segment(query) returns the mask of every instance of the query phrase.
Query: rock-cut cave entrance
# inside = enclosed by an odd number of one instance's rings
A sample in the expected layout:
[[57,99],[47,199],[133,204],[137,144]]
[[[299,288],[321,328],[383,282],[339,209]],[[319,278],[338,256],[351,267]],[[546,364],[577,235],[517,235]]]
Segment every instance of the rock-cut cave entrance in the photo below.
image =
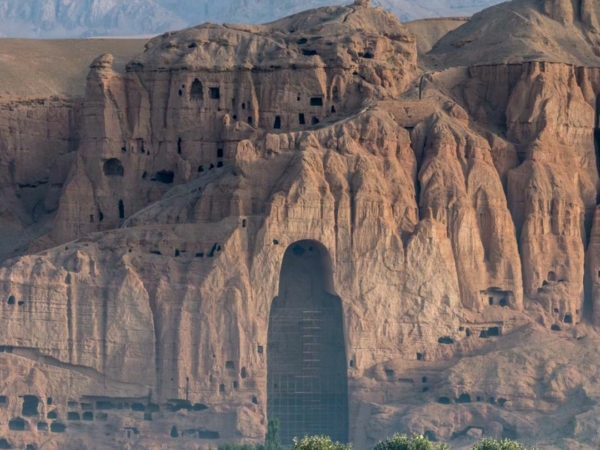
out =
[[280,425],[280,438],[284,445],[292,445],[293,438],[308,435],[329,435],[334,441],[348,442],[348,390],[343,317],[341,299],[333,294],[330,256],[325,247],[318,242],[305,240],[293,244],[285,251],[280,276],[279,294],[272,302],[269,321],[267,354],[268,362],[267,414],[269,419],[278,418]]

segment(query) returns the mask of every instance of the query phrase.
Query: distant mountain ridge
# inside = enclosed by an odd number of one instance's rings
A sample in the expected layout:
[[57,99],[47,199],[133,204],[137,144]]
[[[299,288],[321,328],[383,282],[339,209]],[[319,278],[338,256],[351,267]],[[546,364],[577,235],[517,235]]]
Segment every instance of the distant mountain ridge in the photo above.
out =
[[[126,36],[159,33],[183,28],[205,22],[262,23],[311,8],[352,3],[352,0],[307,0],[300,2],[293,0],[222,0],[218,2],[211,0],[0,0],[0,37],[58,38],[104,36]],[[428,17],[469,16],[484,8],[500,2],[499,0],[431,0],[425,3],[419,0],[373,0],[373,4],[380,6],[397,15],[402,22]]]

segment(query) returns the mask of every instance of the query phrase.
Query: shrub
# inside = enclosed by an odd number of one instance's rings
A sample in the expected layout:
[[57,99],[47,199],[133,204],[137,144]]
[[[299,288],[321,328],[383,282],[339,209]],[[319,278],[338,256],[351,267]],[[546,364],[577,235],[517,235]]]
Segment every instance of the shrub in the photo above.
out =
[[279,435],[279,420],[276,418],[268,422],[267,432],[265,440],[265,444],[236,444],[228,443],[219,445],[217,450],[284,450],[284,447],[281,445]]
[[294,438],[294,444],[291,450],[352,450],[351,444],[344,444],[337,442],[333,442],[330,437],[326,436],[306,436],[299,440],[298,438]]
[[280,426],[278,418],[274,418],[273,420],[269,420],[265,440],[264,450],[284,450],[280,442],[279,433]]
[[507,439],[498,440],[489,438],[486,438],[472,447],[472,450],[525,450],[528,448],[517,442]]
[[410,438],[404,434],[395,434],[395,435],[380,442],[376,445],[374,450],[450,450],[450,447],[446,444],[437,444],[433,443],[426,437],[419,435],[414,435]]

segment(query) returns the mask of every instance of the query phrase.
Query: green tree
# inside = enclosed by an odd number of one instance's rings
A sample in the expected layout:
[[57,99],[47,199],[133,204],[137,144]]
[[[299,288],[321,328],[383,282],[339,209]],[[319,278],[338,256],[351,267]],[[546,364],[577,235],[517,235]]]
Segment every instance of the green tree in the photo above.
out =
[[281,445],[279,435],[279,423],[278,419],[273,419],[268,422],[267,432],[264,444],[240,444],[226,443],[218,446],[218,450],[285,450],[285,448]]
[[486,438],[472,447],[472,450],[526,450],[528,448],[517,442],[507,439],[498,440],[489,438]]
[[433,443],[427,438],[421,435],[414,434],[410,439],[406,434],[397,434],[380,442],[376,445],[374,450],[450,450],[450,447],[446,444],[437,444]]
[[326,436],[305,436],[303,439],[294,438],[294,444],[291,450],[352,450],[352,444],[344,444],[337,442],[333,442],[330,437]]
[[278,418],[274,418],[268,422],[267,432],[264,446],[265,450],[282,450],[282,447],[279,436],[279,431],[280,427]]

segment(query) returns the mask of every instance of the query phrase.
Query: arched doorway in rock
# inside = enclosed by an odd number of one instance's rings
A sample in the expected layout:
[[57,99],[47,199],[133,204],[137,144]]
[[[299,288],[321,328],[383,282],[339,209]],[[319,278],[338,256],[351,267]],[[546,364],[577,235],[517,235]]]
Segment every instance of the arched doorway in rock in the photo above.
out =
[[269,320],[267,355],[268,362],[267,413],[269,420],[277,418],[280,424],[280,437],[283,445],[291,445],[294,437],[302,437],[306,435],[329,435],[334,441],[347,442],[349,425],[347,367],[342,306],[340,298],[333,292],[330,254],[323,245],[315,241],[305,240],[290,245],[284,255],[280,276],[279,293],[272,303]]

